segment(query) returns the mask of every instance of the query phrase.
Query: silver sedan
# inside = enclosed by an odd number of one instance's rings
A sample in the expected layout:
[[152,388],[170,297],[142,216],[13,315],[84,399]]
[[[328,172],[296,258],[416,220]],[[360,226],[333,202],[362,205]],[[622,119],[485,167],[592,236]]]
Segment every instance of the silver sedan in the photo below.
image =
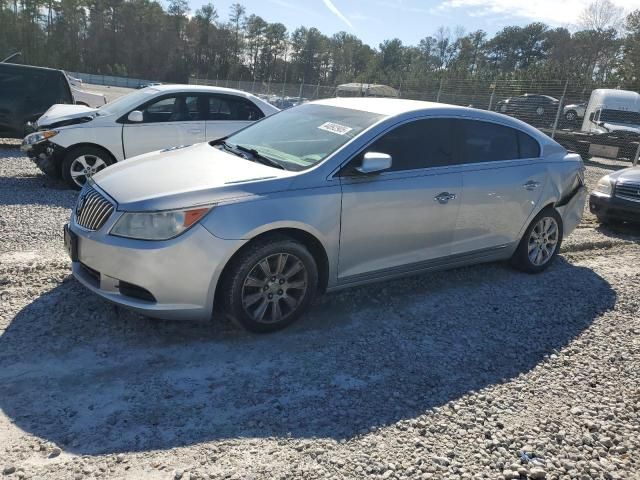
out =
[[95,176],[83,189],[65,232],[65,242],[70,253],[75,277],[92,291],[109,300],[152,317],[175,319],[203,319],[222,311],[253,332],[278,330],[302,315],[318,293],[401,276],[483,262],[506,260],[521,270],[536,273],[550,266],[564,239],[580,222],[586,196],[582,161],[541,132],[513,118],[480,110],[398,99],[340,98],[308,103],[276,114],[222,140],[150,153],[109,167]]

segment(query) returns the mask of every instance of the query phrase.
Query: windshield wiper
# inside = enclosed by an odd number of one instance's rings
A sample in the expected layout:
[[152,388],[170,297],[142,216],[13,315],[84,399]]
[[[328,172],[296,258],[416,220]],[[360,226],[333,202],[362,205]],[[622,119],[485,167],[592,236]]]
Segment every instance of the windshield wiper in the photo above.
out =
[[270,158],[259,153],[256,149],[247,147],[240,145],[235,145],[235,149],[248,153],[252,156],[254,160],[266,165],[284,170],[287,170],[283,165],[276,161]]
[[225,150],[237,156],[240,156],[244,158],[244,155],[239,152],[230,144],[226,142],[224,138],[210,143],[213,146],[220,146]]

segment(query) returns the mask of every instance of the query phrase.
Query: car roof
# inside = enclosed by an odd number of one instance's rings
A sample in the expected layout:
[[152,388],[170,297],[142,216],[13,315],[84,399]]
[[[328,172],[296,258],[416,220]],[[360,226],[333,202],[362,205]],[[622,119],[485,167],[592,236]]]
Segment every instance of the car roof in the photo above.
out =
[[31,65],[20,64],[7,62],[0,62],[0,68],[2,67],[19,68],[37,70],[51,72],[55,72],[64,73],[64,71],[58,69],[54,69],[46,67],[35,66]]
[[304,105],[324,105],[368,112],[386,116],[388,118],[402,116],[406,114],[429,114],[458,117],[476,120],[499,123],[525,132],[537,139],[541,144],[556,143],[555,141],[534,127],[516,118],[499,113],[486,110],[440,103],[414,100],[386,98],[354,97],[337,97],[309,102]]
[[255,96],[245,91],[222,87],[202,85],[182,84],[162,84],[160,85],[155,85],[148,87],[158,91],[167,93],[176,92],[191,91],[195,92],[216,93],[224,93],[244,96],[245,97],[253,97]]
[[413,100],[389,98],[367,97],[337,97],[319,100],[310,103],[363,111],[388,116],[395,116],[406,113],[430,110],[439,110],[446,109],[463,111],[469,109],[465,107],[432,102]]

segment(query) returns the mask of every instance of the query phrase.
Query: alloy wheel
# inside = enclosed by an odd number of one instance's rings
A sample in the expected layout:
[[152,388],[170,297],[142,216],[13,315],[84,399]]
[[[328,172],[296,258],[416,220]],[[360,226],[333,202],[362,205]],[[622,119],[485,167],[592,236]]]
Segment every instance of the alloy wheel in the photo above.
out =
[[307,292],[308,284],[308,275],[306,267],[298,257],[289,253],[278,253],[266,257],[259,261],[249,272],[244,281],[242,291],[242,305],[246,313],[255,321],[259,323],[271,324],[280,322],[285,320],[295,312],[301,304]]
[[553,256],[558,246],[559,234],[559,229],[557,221],[552,217],[543,217],[534,227],[531,231],[528,243],[528,255],[529,259],[534,266],[541,266],[546,264]]
[[81,187],[86,183],[87,179],[91,177],[96,173],[102,170],[108,166],[104,160],[94,155],[81,155],[73,160],[70,169],[70,175],[72,179],[77,185]]

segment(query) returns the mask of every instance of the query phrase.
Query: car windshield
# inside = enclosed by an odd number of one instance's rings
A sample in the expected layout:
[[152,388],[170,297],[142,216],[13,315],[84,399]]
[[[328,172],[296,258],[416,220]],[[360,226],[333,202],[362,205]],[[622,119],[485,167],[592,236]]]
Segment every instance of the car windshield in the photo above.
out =
[[264,119],[226,139],[226,143],[232,147],[241,147],[245,150],[251,149],[261,156],[275,161],[288,170],[297,171],[307,169],[320,162],[363,131],[385,116],[379,114],[363,111],[316,104],[305,104],[281,112]]
[[138,90],[118,98],[98,108],[98,116],[124,113],[133,108],[145,102],[158,92],[158,90],[153,88],[147,88]]
[[609,109],[603,109],[600,114],[599,121],[603,122],[633,125],[640,125],[640,112],[625,111],[621,110]]

